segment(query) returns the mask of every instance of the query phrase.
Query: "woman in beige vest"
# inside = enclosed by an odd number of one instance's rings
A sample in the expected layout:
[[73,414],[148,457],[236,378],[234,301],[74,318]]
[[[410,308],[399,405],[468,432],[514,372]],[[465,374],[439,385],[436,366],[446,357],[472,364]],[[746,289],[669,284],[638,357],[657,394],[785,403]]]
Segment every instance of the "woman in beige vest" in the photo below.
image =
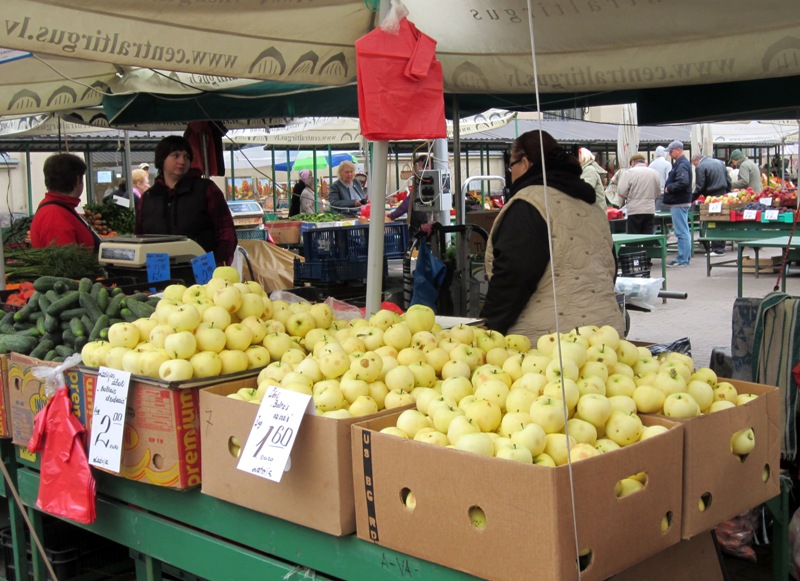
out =
[[546,132],[536,131],[530,131],[517,138],[512,145],[509,167],[511,177],[510,198],[494,222],[486,254],[486,268],[490,281],[482,314],[489,328],[505,333],[518,333],[528,336],[534,344],[541,335],[556,331],[556,311],[558,315],[558,330],[566,332],[583,325],[612,325],[623,335],[624,319],[615,299],[614,284],[616,269],[612,238],[605,213],[597,206],[594,189],[581,179],[581,167],[577,159],[569,154]]

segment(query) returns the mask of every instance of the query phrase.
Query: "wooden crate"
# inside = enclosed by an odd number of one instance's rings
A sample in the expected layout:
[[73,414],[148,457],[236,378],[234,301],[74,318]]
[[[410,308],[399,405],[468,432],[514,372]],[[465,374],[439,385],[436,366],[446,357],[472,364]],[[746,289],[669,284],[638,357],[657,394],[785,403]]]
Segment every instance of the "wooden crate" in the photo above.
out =
[[780,267],[782,260],[782,256],[766,257],[761,256],[758,260],[758,265],[754,257],[746,256],[742,256],[742,273],[755,273],[758,266],[758,274],[768,274],[777,273]]

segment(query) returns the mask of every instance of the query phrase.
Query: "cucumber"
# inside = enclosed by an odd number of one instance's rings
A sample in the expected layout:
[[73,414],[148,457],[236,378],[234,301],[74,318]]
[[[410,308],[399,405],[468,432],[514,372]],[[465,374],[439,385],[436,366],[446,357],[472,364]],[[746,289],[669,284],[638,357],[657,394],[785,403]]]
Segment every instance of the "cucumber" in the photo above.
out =
[[36,326],[32,326],[24,330],[19,331],[19,330],[15,333],[15,337],[16,336],[34,337],[32,338],[37,339],[42,335],[39,330]]
[[53,316],[58,316],[63,311],[78,303],[81,296],[88,296],[76,290],[74,291],[69,291],[56,301],[51,303],[47,310],[47,314]]
[[66,358],[76,352],[72,349],[63,345],[56,345],[54,349],[57,355],[61,356]]
[[55,345],[52,341],[48,340],[42,339],[30,353],[31,357],[42,359],[51,349],[54,349]]
[[134,300],[129,299],[127,304],[127,308],[138,318],[148,318],[155,312],[155,308],[145,302]]
[[4,316],[0,320],[0,327],[3,325],[13,325],[14,320],[13,316],[15,311],[9,311],[11,312],[6,312]]
[[91,297],[96,301],[99,292],[103,287],[102,283],[98,282],[95,282],[92,286],[90,293]]
[[110,318],[106,315],[102,315],[94,324],[89,334],[88,339],[90,341],[94,341],[100,339],[101,331],[106,329],[106,337],[107,335],[107,330],[110,325]]
[[139,317],[137,317],[129,308],[121,309],[120,314],[126,322],[132,322],[136,321]]
[[[125,299],[125,294],[118,294],[111,299],[108,303],[108,305],[104,313],[110,317],[117,317],[120,315],[120,311],[122,307],[122,303]],[[100,307],[99,300],[97,305]]]
[[29,354],[38,343],[38,339],[36,337],[26,336],[18,333],[14,335],[5,335],[0,338],[0,343],[2,344],[3,348],[10,352],[14,352],[24,354]]
[[56,317],[48,314],[44,318],[44,328],[47,333],[52,333],[59,330],[59,319]]
[[87,314],[86,309],[80,307],[75,308],[67,309],[58,314],[61,321],[69,321],[74,318],[79,317],[85,316]]
[[109,302],[109,294],[107,289],[103,286],[98,293],[96,298],[98,306],[100,310],[104,311],[108,308]]
[[34,323],[40,318],[42,318],[46,315],[42,312],[37,310],[32,310],[28,317],[28,321]]
[[145,301],[151,296],[147,294],[139,292],[134,294],[127,297],[127,302],[134,301]]
[[68,346],[73,346],[77,337],[76,337],[69,327],[68,329],[64,330],[62,334],[62,338],[61,343]]
[[40,317],[36,322],[36,328],[41,336],[47,333],[47,330],[45,324],[45,317]]
[[54,291],[59,294],[63,294],[67,292],[69,290],[66,284],[62,281],[58,281],[54,284],[53,289]]
[[61,282],[69,290],[78,290],[78,282],[64,277],[46,276],[42,276],[35,280],[33,284],[35,290],[41,292],[45,292],[49,290],[53,290],[57,282]]
[[79,299],[80,306],[87,310],[86,311],[91,320],[95,322],[102,316],[104,315],[103,311],[99,308],[97,303],[93,297],[89,294],[80,294]]
[[76,337],[81,337],[85,335],[85,330],[81,321],[80,318],[75,318],[70,321],[70,329]]
[[47,333],[41,337],[41,340],[48,340],[52,342],[57,345],[62,343],[62,333]]
[[44,294],[48,300],[51,304],[54,302],[58,301],[60,297],[60,295],[53,290],[52,289],[47,291]]
[[13,318],[15,322],[20,322],[27,321],[32,311],[32,306],[30,302],[27,304],[18,311],[14,313]]
[[81,352],[83,348],[86,344],[88,341],[87,337],[77,337],[75,341],[75,351],[73,352],[77,353]]
[[52,361],[55,356],[56,358],[57,354],[56,349],[52,349],[47,352],[43,359],[46,361]]
[[84,330],[84,334],[87,335],[89,334],[94,325],[94,324],[91,320],[87,315],[80,316],[80,319]]
[[78,290],[84,293],[89,293],[92,289],[93,281],[86,277],[80,279],[79,283]]
[[12,334],[16,332],[13,325],[11,324],[0,324],[0,334]]
[[37,305],[38,303],[38,309],[42,312],[46,312],[49,307],[51,303],[50,299],[44,294],[40,294],[38,298]]

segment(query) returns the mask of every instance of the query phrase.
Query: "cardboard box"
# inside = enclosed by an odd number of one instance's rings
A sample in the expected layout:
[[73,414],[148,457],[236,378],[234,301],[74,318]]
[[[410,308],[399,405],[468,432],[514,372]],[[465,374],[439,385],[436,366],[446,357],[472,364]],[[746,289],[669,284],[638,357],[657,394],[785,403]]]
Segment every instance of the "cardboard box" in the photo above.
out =
[[755,273],[757,266],[759,274],[769,273],[777,273],[782,262],[782,256],[768,257],[759,256],[758,263],[755,258],[748,256],[742,256],[742,273]]
[[[490,235],[495,220],[499,214],[499,210],[477,210],[479,211],[466,212],[465,217],[466,223],[481,227]],[[477,254],[481,255],[485,254],[486,248],[486,239],[482,236],[473,232],[470,238],[470,247],[469,252],[472,254]]]
[[0,354],[0,437],[10,437],[12,434],[10,415],[9,385],[8,376],[8,360],[9,356],[5,354]]
[[[34,420],[37,413],[46,406],[47,400],[44,383],[33,375],[33,368],[38,366],[55,367],[60,363],[46,361],[15,353],[11,353],[8,359],[8,390],[4,385],[3,392],[10,423],[11,433],[13,443],[23,447],[27,446],[33,431]],[[66,374],[66,381],[73,404],[73,413],[80,416],[81,411],[80,402],[80,397],[70,379],[78,371],[69,369]],[[8,396],[5,400],[6,392]]]
[[[201,443],[202,447],[202,492],[214,497],[336,536],[351,534],[356,531],[351,454],[351,427],[359,418],[337,420],[330,418],[306,415],[303,419],[294,444],[290,468],[278,483],[238,470],[238,456],[232,452],[231,439],[236,438],[239,446],[244,447],[259,406],[225,397],[239,388],[231,385],[220,385],[200,390],[200,412],[203,419]],[[255,379],[248,385],[255,388]]]
[[267,229],[276,244],[298,244],[300,241],[300,237],[301,221],[280,222],[276,221],[267,224]]
[[[501,460],[400,438],[378,432],[395,422],[398,414],[353,425],[353,463],[358,537],[402,552],[493,581],[543,579],[554,581],[578,579],[578,572],[572,501],[574,491],[579,549],[591,552],[583,558],[583,581],[603,580],[680,541],[683,432],[680,425],[660,418],[643,418],[644,423],[668,426],[668,432],[619,450],[572,464],[572,483],[568,466],[553,468]],[[648,478],[645,488],[624,498],[616,498],[613,487],[620,479],[645,471]],[[469,515],[471,507],[481,507],[486,517],[485,529],[474,528]],[[403,501],[409,490],[416,496],[416,507],[411,511]],[[666,533],[661,533],[661,520],[669,514],[672,522]]]
[[[760,396],[743,405],[683,421],[684,431],[684,473],[682,524],[682,536],[687,539],[712,528],[722,522],[780,494],[780,459],[782,427],[781,396],[777,388],[732,379],[718,378],[734,385],[739,393],[753,393]],[[746,428],[753,428],[756,438],[755,448],[743,461],[731,452],[730,443],[733,433]],[[701,499],[705,510],[700,510]],[[761,477],[766,474],[766,481]]]

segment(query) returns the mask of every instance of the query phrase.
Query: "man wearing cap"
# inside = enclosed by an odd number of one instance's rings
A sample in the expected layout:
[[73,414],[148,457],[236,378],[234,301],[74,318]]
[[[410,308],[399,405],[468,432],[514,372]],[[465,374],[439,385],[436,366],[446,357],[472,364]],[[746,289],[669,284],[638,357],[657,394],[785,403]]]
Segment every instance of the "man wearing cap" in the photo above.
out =
[[[699,196],[723,196],[731,190],[731,181],[727,170],[723,161],[698,154],[692,156],[692,163],[695,167],[695,188],[692,200],[696,200]],[[725,251],[725,241],[712,241],[710,251],[712,256],[723,256]]]
[[756,193],[760,193],[763,189],[760,170],[754,162],[744,155],[740,149],[735,149],[730,156],[730,162],[733,167],[739,169],[738,178],[730,185],[734,189],[742,189],[751,188]]
[[636,152],[629,160],[630,169],[624,172],[618,187],[617,194],[625,203],[627,210],[627,234],[654,234],[654,224],[655,202],[662,190],[658,173],[647,166],[645,155]]
[[672,168],[672,164],[666,159],[667,152],[666,148],[662,146],[657,146],[655,152],[655,157],[649,165],[648,167],[654,170],[658,173],[660,180],[660,193],[659,197],[656,201],[656,211],[660,211],[663,203],[663,192],[668,175]]
[[691,203],[691,190],[692,180],[689,160],[683,154],[683,144],[679,141],[672,141],[666,149],[673,162],[673,166],[666,180],[664,191],[664,207],[670,210],[674,230],[677,238],[678,254],[677,259],[669,263],[667,267],[685,267],[689,265],[691,258],[692,241],[688,221],[688,214]]

